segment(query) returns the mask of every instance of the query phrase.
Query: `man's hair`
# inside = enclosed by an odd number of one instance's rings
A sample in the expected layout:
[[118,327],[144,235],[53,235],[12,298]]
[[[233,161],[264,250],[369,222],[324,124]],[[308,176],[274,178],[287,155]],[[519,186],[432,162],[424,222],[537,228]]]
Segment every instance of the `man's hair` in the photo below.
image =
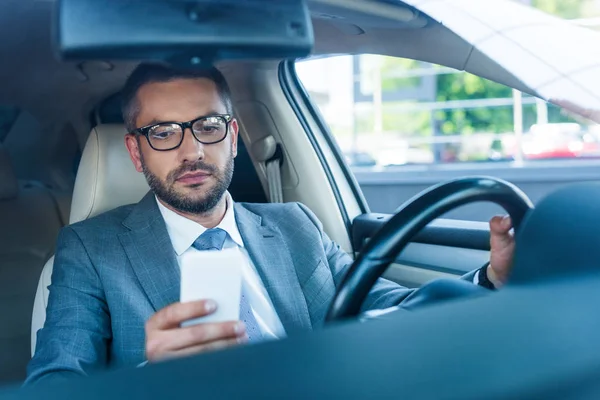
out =
[[198,69],[181,69],[158,63],[142,63],[133,71],[127,80],[121,92],[122,100],[122,114],[127,131],[131,132],[136,129],[136,120],[140,110],[140,106],[137,97],[138,92],[143,85],[151,83],[160,83],[172,81],[178,79],[199,79],[203,78],[208,79],[215,83],[218,93],[226,108],[228,114],[233,112],[230,89],[224,77],[218,69],[214,67],[210,67]]

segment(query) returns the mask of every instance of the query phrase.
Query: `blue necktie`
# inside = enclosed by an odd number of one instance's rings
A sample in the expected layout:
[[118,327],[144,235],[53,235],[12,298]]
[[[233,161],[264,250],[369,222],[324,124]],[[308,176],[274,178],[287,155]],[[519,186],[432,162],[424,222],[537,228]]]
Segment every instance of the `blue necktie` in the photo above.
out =
[[[246,294],[245,285],[242,283],[242,289],[240,305],[240,319],[245,323],[247,336],[251,342],[260,340],[262,334],[258,326],[258,324],[251,310]],[[196,249],[201,251],[208,250],[215,250],[220,251],[223,247],[228,234],[223,229],[217,228],[207,230],[196,239],[196,241],[191,245]]]

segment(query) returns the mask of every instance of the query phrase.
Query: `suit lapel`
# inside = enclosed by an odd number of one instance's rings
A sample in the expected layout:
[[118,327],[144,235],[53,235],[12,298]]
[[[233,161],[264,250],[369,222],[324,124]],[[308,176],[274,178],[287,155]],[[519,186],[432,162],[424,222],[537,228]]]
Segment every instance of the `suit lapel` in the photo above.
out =
[[292,258],[284,240],[277,226],[266,226],[262,224],[262,218],[239,204],[235,203],[236,222],[246,249],[267,291],[281,321],[288,334],[296,330],[311,330],[310,318],[305,298],[299,283]]
[[[275,226],[263,225],[262,218],[239,204],[235,203],[236,222],[246,249],[267,291],[281,321],[288,335],[297,330],[311,330],[310,316],[304,295],[299,283],[293,260],[279,229]],[[180,293],[180,272],[175,253],[163,219],[153,194],[149,192],[122,223],[131,231],[118,235],[136,275],[155,311],[179,300]]]
[[179,300],[180,282],[180,272],[175,253],[163,219],[153,194],[149,192],[138,204],[123,223],[131,231],[118,235],[136,275],[148,298],[156,311],[161,309],[170,304]]

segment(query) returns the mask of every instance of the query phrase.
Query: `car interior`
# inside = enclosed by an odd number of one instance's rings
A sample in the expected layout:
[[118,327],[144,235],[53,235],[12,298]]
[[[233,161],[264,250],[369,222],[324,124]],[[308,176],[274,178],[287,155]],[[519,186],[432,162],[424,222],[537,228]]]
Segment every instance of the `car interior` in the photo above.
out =
[[[56,240],[61,228],[120,206],[137,202],[149,190],[143,175],[135,171],[124,146],[125,127],[120,112],[120,89],[137,62],[129,60],[63,60],[57,53],[52,23],[57,0],[7,0],[0,5],[0,56],[5,61],[0,64],[0,245],[0,384],[18,384],[24,380],[26,366],[35,349],[36,332],[43,324]],[[295,73],[293,59],[222,60],[217,63],[232,89],[235,115],[240,124],[240,140],[230,192],[236,202],[270,202],[266,162],[269,144],[275,141],[283,151],[281,174],[283,201],[306,204],[320,218],[326,232],[347,252],[356,256],[391,216],[371,212],[335,141]],[[312,0],[307,2],[314,31],[314,46],[310,56],[372,53],[425,61],[469,72],[526,92],[531,91],[523,82],[448,28],[415,8],[401,2]],[[383,275],[407,287],[418,287],[436,278],[456,278],[485,264],[489,257],[489,232],[487,223],[438,219],[421,231]]]

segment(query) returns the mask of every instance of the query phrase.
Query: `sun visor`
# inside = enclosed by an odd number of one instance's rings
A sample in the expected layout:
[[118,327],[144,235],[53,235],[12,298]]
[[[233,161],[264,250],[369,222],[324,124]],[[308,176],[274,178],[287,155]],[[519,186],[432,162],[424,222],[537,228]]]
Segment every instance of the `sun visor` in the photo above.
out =
[[277,59],[303,57],[309,55],[314,44],[313,30],[309,12],[305,0],[109,0],[105,1],[89,0],[60,0],[57,4],[58,9],[55,31],[58,52],[61,58],[67,60],[158,60],[184,65],[207,64],[222,60],[241,59]]

